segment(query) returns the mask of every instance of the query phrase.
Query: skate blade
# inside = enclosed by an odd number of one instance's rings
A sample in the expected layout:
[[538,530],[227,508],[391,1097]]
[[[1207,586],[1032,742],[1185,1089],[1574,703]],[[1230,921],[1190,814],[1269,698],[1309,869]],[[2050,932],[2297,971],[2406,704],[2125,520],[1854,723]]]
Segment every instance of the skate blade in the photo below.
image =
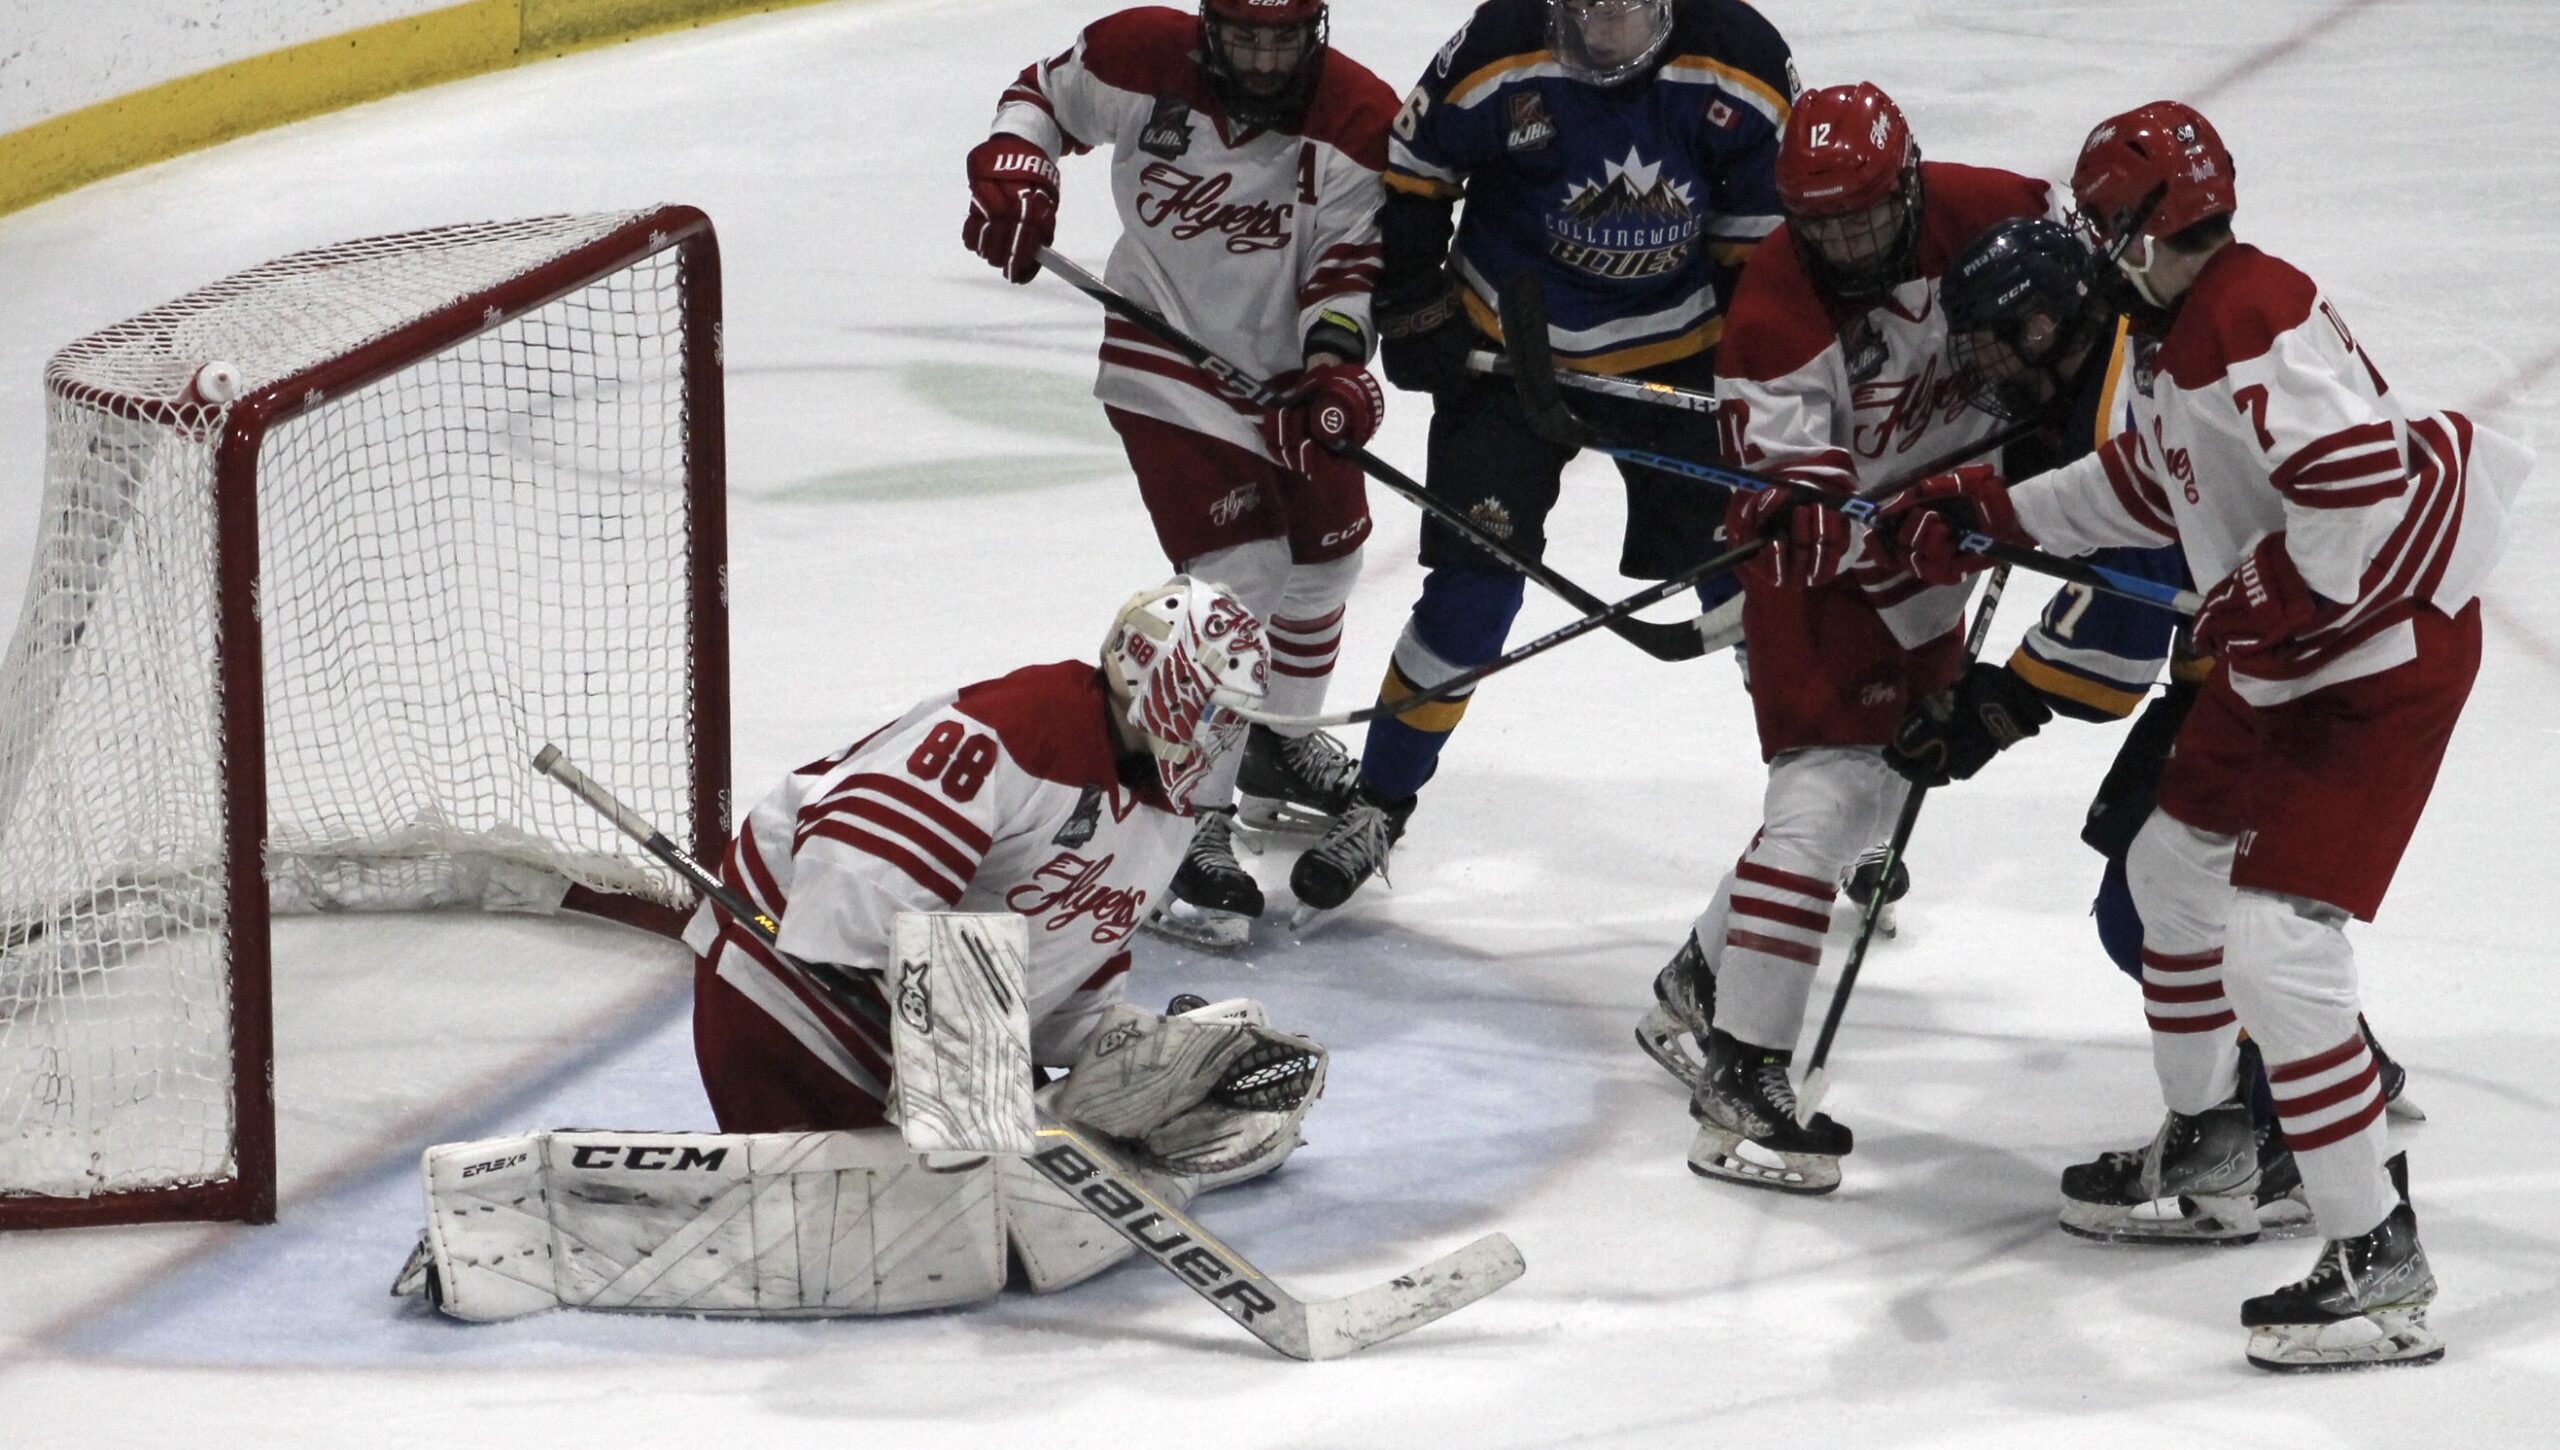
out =
[[1320,838],[1333,824],[1334,817],[1309,807],[1279,799],[1239,795],[1236,820],[1239,827],[1264,837],[1311,841]]
[[2385,1111],[2388,1118],[2395,1121],[2413,1123],[2424,1122],[2429,1119],[2425,1110],[2404,1092],[2402,1096],[2387,1102]]
[[1216,951],[1236,951],[1249,944],[1253,919],[1236,913],[1208,912],[1178,901],[1150,910],[1143,924],[1150,933],[1168,940]]
[[2446,1351],[2442,1340],[2427,1326],[2425,1307],[2378,1311],[2334,1323],[2257,1326],[2251,1329],[2246,1358],[2255,1366],[2278,1374],[2424,1365],[2440,1360]]
[[2269,1200],[2260,1200],[2256,1206],[2256,1216],[2260,1237],[2267,1239],[2285,1240],[2308,1237],[2316,1226],[2316,1221],[2305,1199],[2296,1194]]
[[1694,1048],[1695,1037],[1677,1013],[1665,1005],[1657,1003],[1635,1027],[1635,1038],[1640,1048],[1693,1094],[1703,1075],[1703,1063]]
[[1701,1176],[1784,1193],[1810,1196],[1830,1193],[1840,1186],[1839,1158],[1824,1155],[1775,1152],[1721,1127],[1701,1123],[1686,1160],[1691,1171]]
[[2236,1247],[2256,1242],[2262,1233],[2253,1196],[2184,1196],[2128,1206],[2091,1204],[2065,1199],[2059,1216],[2060,1227],[2071,1235],[2099,1242],[2140,1245],[2194,1245]]

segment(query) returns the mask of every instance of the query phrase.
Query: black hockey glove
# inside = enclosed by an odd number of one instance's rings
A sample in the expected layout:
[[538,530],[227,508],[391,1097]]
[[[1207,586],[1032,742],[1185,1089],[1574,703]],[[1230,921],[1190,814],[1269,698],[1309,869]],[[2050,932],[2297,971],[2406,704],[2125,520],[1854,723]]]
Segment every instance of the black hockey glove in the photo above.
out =
[[1951,689],[1920,701],[1905,715],[1885,753],[1886,763],[1917,786],[1936,787],[1971,778],[1999,752],[2037,733],[2053,712],[2037,691],[2010,668],[1975,662]]
[[2198,685],[2174,682],[2164,694],[2153,700],[2131,729],[2089,807],[2080,838],[2110,860],[2122,859],[2156,806],[2158,784],[2170,749],[2198,694]]
[[1454,389],[1466,379],[1466,358],[1476,345],[1477,331],[1466,315],[1454,280],[1442,273],[1413,295],[1391,300],[1382,296],[1376,303],[1381,362],[1388,381],[1401,390],[1438,393]]

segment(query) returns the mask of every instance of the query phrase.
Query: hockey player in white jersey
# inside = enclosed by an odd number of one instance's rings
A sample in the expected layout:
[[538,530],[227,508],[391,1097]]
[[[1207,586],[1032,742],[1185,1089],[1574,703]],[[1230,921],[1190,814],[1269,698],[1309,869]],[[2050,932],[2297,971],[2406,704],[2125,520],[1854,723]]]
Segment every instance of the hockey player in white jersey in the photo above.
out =
[[[1224,583],[1270,627],[1275,714],[1317,714],[1340,649],[1346,602],[1371,525],[1361,472],[1336,451],[1364,446],[1380,424],[1385,398],[1366,366],[1374,348],[1370,297],[1381,259],[1377,217],[1395,97],[1375,76],[1329,46],[1325,0],[1203,0],[1197,15],[1157,6],[1123,11],[1093,22],[1067,51],[1026,68],[1002,98],[990,137],[970,153],[966,245],[1017,283],[1030,281],[1055,230],[1061,156],[1106,147],[1123,230],[1105,279],[1251,375],[1275,380],[1291,401],[1267,412],[1130,321],[1106,322],[1096,394],[1123,443],[1167,559],[1187,574]],[[1156,903],[1154,926],[1213,946],[1240,946],[1264,904],[1258,885],[1235,858],[1233,788],[1241,771],[1246,824],[1320,827],[1350,801],[1357,768],[1329,735],[1253,728],[1245,751],[1201,787],[1198,832],[1167,903]]]
[[[764,922],[742,921],[706,900],[684,935],[697,954],[694,1032],[697,1061],[719,1134],[550,1133],[436,1148],[426,1156],[430,1229],[404,1280],[459,1318],[503,1318],[556,1305],[793,1316],[877,1313],[969,1302],[1001,1289],[1008,1249],[1040,1289],[1065,1287],[1125,1257],[1130,1247],[1019,1157],[909,1151],[1005,1121],[1004,1099],[1026,1133],[1034,1067],[1071,1069],[1042,1093],[1050,1112],[1109,1138],[1169,1201],[1271,1171],[1287,1158],[1324,1071],[1320,1046],[1268,1028],[1260,1004],[1236,1001],[1159,1016],[1121,1001],[1130,938],[1175,871],[1190,833],[1190,801],[1244,732],[1229,710],[1264,700],[1271,656],[1259,622],[1227,591],[1180,576],[1127,601],[1095,661],[1036,665],[924,701],[843,751],[792,772],[747,815],[717,874]],[[978,1039],[948,1076],[911,1082],[919,1040],[959,1031]],[[936,940],[962,942],[980,957],[912,965]]]
[[2131,289],[2140,339],[2129,429],[2086,458],[2010,487],[1981,469],[1930,479],[1887,509],[1892,545],[1923,578],[1952,579],[1982,563],[1956,542],[1975,531],[2076,556],[2110,546],[2180,544],[2205,602],[2192,627],[2196,646],[2223,660],[2182,725],[2127,867],[2142,925],[2154,1064],[2169,1112],[2151,1144],[2066,1170],[2064,1218],[2085,1228],[2137,1208],[2165,1184],[2224,1214],[2246,1217],[2257,1174],[2238,1075],[2243,1028],[2263,1052],[2279,1118],[2325,1244],[2309,1276],[2242,1305],[2251,1362],[2274,1371],[2435,1360],[2444,1350],[2425,1318],[2436,1292],[2408,1197],[2405,1158],[2388,1157],[2381,1068],[2362,1030],[2347,920],[2375,915],[2425,804],[2481,659],[2480,588],[2507,540],[2511,502],[2531,461],[2522,449],[2459,414],[2408,408],[2354,339],[2337,307],[2301,271],[2233,237],[2234,161],[2209,122],[2186,104],[2159,101],[2105,121],[2088,136],[2072,178],[2076,201]]

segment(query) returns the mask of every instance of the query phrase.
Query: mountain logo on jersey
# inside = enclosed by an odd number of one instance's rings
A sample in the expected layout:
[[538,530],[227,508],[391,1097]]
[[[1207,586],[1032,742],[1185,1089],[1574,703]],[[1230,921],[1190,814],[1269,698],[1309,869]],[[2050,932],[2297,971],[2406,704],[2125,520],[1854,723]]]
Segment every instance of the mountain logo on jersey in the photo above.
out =
[[1176,161],[1188,153],[1193,137],[1191,122],[1192,109],[1188,102],[1172,96],[1164,96],[1157,99],[1152,113],[1141,134],[1140,149],[1165,161]]
[[1558,137],[1558,128],[1548,111],[1543,95],[1534,90],[1513,93],[1507,100],[1508,122],[1506,133],[1506,149],[1513,154],[1532,152],[1549,148]]
[[1289,245],[1295,208],[1291,203],[1231,203],[1223,200],[1236,184],[1232,174],[1222,171],[1210,176],[1197,176],[1160,160],[1143,168],[1133,209],[1138,221],[1151,228],[1164,230],[1176,240],[1187,241],[1215,233],[1221,236],[1228,253],[1245,254],[1282,249]]
[[1624,160],[1606,162],[1600,179],[1569,184],[1562,212],[1548,217],[1550,255],[1561,264],[1606,280],[1629,280],[1661,276],[1682,270],[1694,253],[1704,224],[1690,185],[1663,177],[1661,163],[1645,161],[1633,148]]

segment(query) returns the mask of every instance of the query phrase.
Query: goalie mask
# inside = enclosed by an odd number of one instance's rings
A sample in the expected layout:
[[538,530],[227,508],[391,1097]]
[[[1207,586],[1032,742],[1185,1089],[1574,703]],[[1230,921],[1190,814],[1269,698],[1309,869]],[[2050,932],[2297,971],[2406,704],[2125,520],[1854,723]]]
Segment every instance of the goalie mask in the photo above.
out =
[[1217,102],[1230,118],[1246,125],[1285,129],[1297,126],[1320,81],[1328,42],[1329,21],[1326,0],[1201,0],[1202,62]]
[[1558,64],[1574,79],[1602,87],[1616,86],[1645,72],[1664,50],[1673,24],[1673,0],[1549,0],[1549,40]]
[[1260,621],[1225,588],[1180,576],[1132,597],[1120,610],[1102,651],[1102,664],[1114,700],[1128,724],[1144,738],[1165,794],[1177,809],[1189,810],[1192,795],[1214,762],[1241,741],[1248,722],[1230,712],[1236,707],[1259,704],[1268,686],[1269,650]]

